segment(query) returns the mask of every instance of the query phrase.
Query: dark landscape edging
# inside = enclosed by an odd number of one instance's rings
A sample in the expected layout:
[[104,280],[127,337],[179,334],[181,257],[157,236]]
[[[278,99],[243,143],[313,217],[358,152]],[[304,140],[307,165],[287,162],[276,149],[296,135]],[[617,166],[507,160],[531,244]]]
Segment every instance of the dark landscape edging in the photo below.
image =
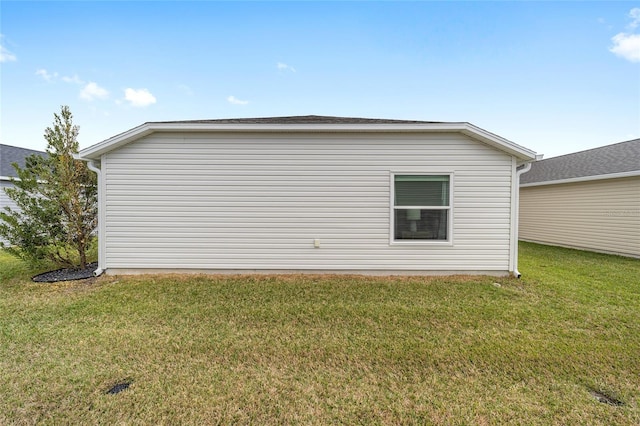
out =
[[81,279],[93,278],[93,273],[97,267],[97,262],[88,264],[86,268],[81,269],[75,268],[62,268],[57,270],[45,272],[32,277],[32,282],[45,283],[52,283],[62,281],[83,280]]

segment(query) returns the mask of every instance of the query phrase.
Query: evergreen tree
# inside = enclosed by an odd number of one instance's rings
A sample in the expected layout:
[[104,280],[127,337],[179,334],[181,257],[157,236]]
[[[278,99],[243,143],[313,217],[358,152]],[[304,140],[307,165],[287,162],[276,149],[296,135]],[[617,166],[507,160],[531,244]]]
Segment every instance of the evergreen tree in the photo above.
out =
[[5,189],[8,196],[15,202],[19,209],[15,210],[5,207],[5,211],[0,212],[0,235],[9,242],[9,252],[31,262],[46,260],[52,261],[61,266],[85,268],[88,262],[87,255],[97,223],[97,176],[89,170],[84,162],[73,158],[79,147],[77,139],[79,127],[73,124],[72,114],[67,106],[62,106],[60,114],[54,114],[54,126],[46,128],[44,136],[48,144],[45,157],[34,155],[28,157],[24,169],[14,164],[18,178],[13,180],[15,187]]

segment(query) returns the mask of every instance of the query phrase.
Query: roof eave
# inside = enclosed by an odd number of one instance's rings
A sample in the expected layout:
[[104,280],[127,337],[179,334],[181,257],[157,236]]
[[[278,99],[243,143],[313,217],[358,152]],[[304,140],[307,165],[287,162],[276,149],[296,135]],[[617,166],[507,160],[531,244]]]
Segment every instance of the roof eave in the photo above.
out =
[[469,123],[461,123],[464,124],[464,129],[460,132],[472,138],[477,139],[489,145],[513,155],[523,162],[535,161],[537,157],[536,152],[508,140]]
[[174,122],[149,122],[91,146],[79,152],[78,157],[84,160],[98,160],[102,155],[140,138],[156,132],[170,132],[174,131],[191,132],[294,132],[329,133],[343,132],[350,133],[372,133],[387,132],[404,133],[459,132],[515,156],[522,161],[534,161],[537,153],[466,122],[442,123],[396,124],[294,124],[226,124],[204,123]]
[[595,175],[586,176],[571,178],[552,180],[536,182],[525,183],[520,185],[520,187],[530,187],[550,185],[560,184],[575,183],[591,181],[610,179],[633,177],[640,176],[640,170],[630,171],[624,172]]
[[150,134],[154,132],[150,125],[152,123],[145,123],[136,127],[79,151],[76,158],[83,160],[96,160],[100,159],[101,155],[142,137]]

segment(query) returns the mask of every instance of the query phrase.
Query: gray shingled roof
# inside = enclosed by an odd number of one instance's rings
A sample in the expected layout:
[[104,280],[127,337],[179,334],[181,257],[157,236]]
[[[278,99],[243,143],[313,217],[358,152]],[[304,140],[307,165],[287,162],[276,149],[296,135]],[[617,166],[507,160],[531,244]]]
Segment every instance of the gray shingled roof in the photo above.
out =
[[416,124],[439,123],[441,122],[428,121],[406,120],[345,117],[308,115],[306,116],[263,117],[261,118],[240,118],[224,119],[202,120],[173,121],[155,122],[156,123],[192,123],[215,124]]
[[33,154],[45,155],[45,152],[13,146],[0,144],[0,176],[5,177],[15,177],[16,175],[15,170],[11,163],[18,163],[21,168],[25,166],[25,158]]
[[520,177],[520,184],[527,184],[585,177],[636,171],[640,171],[640,139],[627,141],[592,149],[538,161],[532,164],[531,170]]

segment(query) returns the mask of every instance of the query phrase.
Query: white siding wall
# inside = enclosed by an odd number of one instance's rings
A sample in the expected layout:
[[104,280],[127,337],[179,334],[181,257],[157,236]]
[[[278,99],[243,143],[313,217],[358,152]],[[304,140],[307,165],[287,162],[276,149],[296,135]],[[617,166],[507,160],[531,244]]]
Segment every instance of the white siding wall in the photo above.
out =
[[[106,252],[104,268],[122,269],[326,270],[373,271],[509,271],[512,157],[458,134],[416,135],[308,135],[154,134],[103,156],[102,161],[106,207],[104,228]],[[454,173],[453,244],[390,244],[390,171]],[[314,239],[320,239],[321,248],[314,248]]]
[[[5,188],[13,187],[13,184],[9,181],[4,180],[0,180],[0,211],[4,211],[5,206],[7,206],[14,210],[18,208],[15,203],[9,198],[5,192]],[[7,241],[1,238],[0,237],[0,241],[6,243]]]
[[631,177],[572,183],[526,187],[520,189],[520,219],[519,238],[530,241],[640,257],[640,177]]
[[5,192],[5,188],[10,188],[14,186],[10,181],[0,180],[0,209],[4,211],[4,207],[7,206],[15,210],[17,207],[13,201],[9,198]]

